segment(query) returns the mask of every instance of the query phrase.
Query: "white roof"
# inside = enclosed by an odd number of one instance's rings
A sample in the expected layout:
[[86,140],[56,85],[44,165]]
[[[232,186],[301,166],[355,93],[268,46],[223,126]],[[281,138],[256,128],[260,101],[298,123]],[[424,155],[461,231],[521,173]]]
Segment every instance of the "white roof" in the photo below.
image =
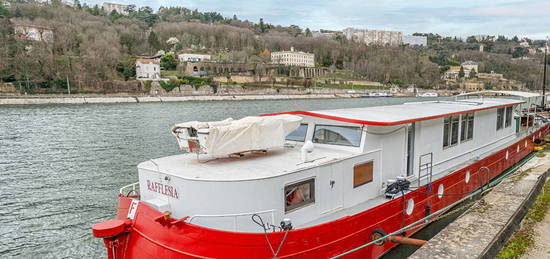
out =
[[320,145],[316,145],[314,150],[308,157],[311,162],[303,163],[301,159],[301,144],[294,147],[288,147],[271,150],[264,154],[249,154],[239,158],[221,158],[208,160],[207,158],[202,158],[198,161],[196,154],[190,153],[153,159],[154,163],[151,160],[140,163],[137,168],[159,172],[190,180],[205,181],[239,181],[260,179],[273,177],[317,166],[338,160],[359,155],[359,152],[353,152],[338,148]]
[[490,94],[497,95],[501,95],[516,96],[526,98],[537,97],[541,96],[540,94],[536,93],[529,92],[515,91],[506,91],[487,90],[483,91],[479,91],[466,93],[458,95],[459,96],[477,95]]
[[511,99],[506,99],[486,98],[484,99],[473,99],[458,101],[439,101],[423,102],[407,103],[399,105],[379,106],[373,107],[330,110],[306,112],[300,111],[288,112],[291,114],[299,114],[347,122],[367,125],[390,126],[425,120],[471,112],[513,105],[523,103],[523,101]]

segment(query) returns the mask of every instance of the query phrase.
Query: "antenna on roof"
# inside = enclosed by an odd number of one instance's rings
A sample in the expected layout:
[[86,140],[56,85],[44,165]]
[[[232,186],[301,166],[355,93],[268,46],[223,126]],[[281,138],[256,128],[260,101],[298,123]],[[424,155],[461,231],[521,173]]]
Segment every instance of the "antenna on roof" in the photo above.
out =
[[541,105],[543,110],[545,110],[545,101],[546,97],[545,93],[546,83],[546,78],[547,60],[548,42],[548,36],[547,39],[545,46],[544,57],[544,64],[543,75],[542,94],[542,100]]

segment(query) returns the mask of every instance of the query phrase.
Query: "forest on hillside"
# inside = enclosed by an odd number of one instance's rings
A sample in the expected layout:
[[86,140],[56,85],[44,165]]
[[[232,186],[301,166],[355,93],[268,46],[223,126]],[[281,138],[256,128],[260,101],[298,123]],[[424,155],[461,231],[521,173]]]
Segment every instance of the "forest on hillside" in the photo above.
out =
[[[403,46],[397,47],[369,46],[348,40],[342,36],[314,38],[308,28],[303,29],[296,25],[286,26],[273,25],[263,21],[253,22],[239,19],[237,15],[225,17],[215,12],[202,12],[181,7],[160,8],[156,11],[149,7],[130,6],[128,15],[122,15],[115,12],[106,13],[98,6],[89,6],[76,1],[73,7],[54,0],[47,4],[39,4],[32,1],[10,1],[8,6],[0,1],[0,82],[29,81],[46,87],[65,84],[67,80],[83,85],[96,85],[109,80],[130,80],[133,75],[135,57],[153,55],[159,50],[182,52],[208,53],[221,60],[244,62],[268,62],[265,51],[289,50],[291,46],[298,50],[314,53],[317,66],[353,71],[354,75],[362,79],[402,85],[413,84],[427,89],[439,86],[442,68],[468,60],[480,61],[480,72],[504,73],[507,78],[523,81],[530,88],[540,88],[541,53],[528,60],[511,59],[521,52],[517,39],[501,39],[493,43],[486,43],[489,49],[482,54],[477,50],[480,43],[469,40],[463,42],[454,38],[428,34],[429,47],[417,47]],[[53,29],[54,37],[51,42],[30,42],[14,38],[14,23],[33,24]]]

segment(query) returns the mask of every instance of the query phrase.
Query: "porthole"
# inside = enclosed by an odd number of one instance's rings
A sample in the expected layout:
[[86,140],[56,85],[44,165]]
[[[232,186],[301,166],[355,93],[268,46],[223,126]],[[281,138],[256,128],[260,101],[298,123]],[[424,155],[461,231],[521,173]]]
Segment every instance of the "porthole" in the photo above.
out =
[[518,145],[517,144],[516,152],[519,152],[520,150],[520,146]]
[[411,215],[414,209],[414,201],[413,199],[409,199],[407,203],[406,211],[407,215]]
[[444,185],[442,184],[440,184],[438,188],[438,194],[437,194],[440,199],[443,197],[444,191]]
[[507,150],[506,152],[505,158],[507,161],[509,157],[509,153]]
[[470,179],[470,171],[467,171],[465,175],[465,182],[468,183],[469,183]]

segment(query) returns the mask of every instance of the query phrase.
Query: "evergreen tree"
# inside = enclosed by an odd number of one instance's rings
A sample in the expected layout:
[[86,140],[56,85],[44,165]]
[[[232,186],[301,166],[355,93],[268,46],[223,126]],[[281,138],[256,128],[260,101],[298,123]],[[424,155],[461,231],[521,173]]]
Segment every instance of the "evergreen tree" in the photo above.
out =
[[160,43],[154,31],[152,29],[148,37],[148,43],[150,47],[153,51],[156,51],[160,49]]
[[460,70],[458,76],[460,78],[464,78],[465,74],[464,69],[461,65]]
[[266,28],[264,23],[263,18],[260,18],[259,24],[260,32],[260,33],[264,33],[266,32]]
[[469,77],[472,78],[476,77],[476,73],[475,69],[472,68],[470,72]]
[[175,70],[177,66],[177,59],[174,53],[170,52],[162,56],[160,60],[161,66],[163,68],[166,70]]
[[0,3],[0,18],[8,17],[9,13],[8,9],[6,8]]
[[312,33],[310,29],[308,28],[306,28],[305,32],[305,36],[308,37],[312,37]]

